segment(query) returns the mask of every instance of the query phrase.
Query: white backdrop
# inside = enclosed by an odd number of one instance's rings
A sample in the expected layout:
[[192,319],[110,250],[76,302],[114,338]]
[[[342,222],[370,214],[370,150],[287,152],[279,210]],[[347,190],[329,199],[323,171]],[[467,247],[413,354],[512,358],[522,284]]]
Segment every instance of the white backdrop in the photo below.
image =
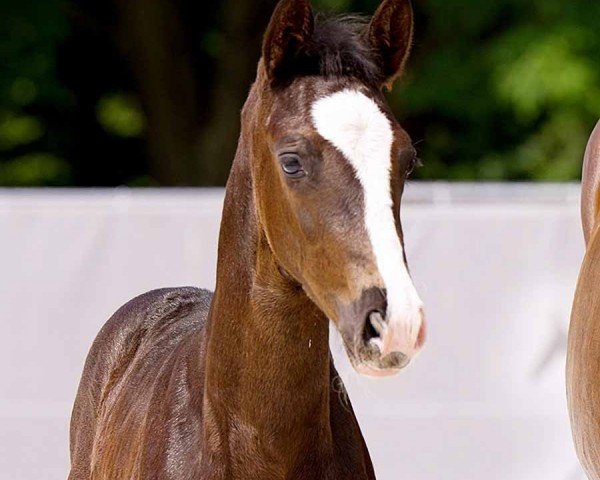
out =
[[[412,184],[408,189],[402,212],[408,256],[415,282],[426,304],[430,334],[424,351],[411,367],[394,379],[376,380],[359,378],[350,370],[338,342],[332,340],[337,362],[354,404],[380,480],[582,480],[572,448],[564,391],[564,356],[570,306],[583,249],[578,213],[578,185],[478,185]],[[97,191],[74,190],[0,191],[0,480],[66,479],[68,467],[68,420],[85,356],[98,329],[117,307],[135,295],[156,287],[188,285],[214,286],[216,244],[222,199],[222,190],[115,190]]]

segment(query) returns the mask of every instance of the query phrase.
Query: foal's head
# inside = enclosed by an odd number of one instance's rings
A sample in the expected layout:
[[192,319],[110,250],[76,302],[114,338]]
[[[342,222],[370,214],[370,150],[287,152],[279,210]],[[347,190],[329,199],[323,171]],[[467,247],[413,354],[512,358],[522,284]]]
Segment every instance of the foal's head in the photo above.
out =
[[257,81],[244,112],[244,126],[251,139],[253,157],[252,172],[260,224],[281,270],[303,287],[307,295],[335,324],[342,336],[350,359],[358,372],[376,375],[393,373],[406,365],[423,344],[425,334],[423,307],[407,270],[399,212],[404,183],[417,160],[409,136],[396,121],[381,92],[400,74],[408,55],[412,36],[412,11],[409,0],[384,0],[370,22],[351,17],[332,19],[314,18],[309,0],[282,0],[275,11],[265,37]]

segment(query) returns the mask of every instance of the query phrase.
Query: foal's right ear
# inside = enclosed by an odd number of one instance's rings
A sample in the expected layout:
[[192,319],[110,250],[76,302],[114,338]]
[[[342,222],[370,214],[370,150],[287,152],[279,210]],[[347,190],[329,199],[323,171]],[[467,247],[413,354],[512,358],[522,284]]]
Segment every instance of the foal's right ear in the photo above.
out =
[[314,18],[310,0],[281,0],[274,11],[264,38],[262,51],[264,62],[269,78],[273,81],[292,63],[300,48],[311,38],[314,28]]
[[585,240],[587,245],[593,233],[600,222],[600,121],[599,121],[591,135],[585,152],[582,176],[581,213]]

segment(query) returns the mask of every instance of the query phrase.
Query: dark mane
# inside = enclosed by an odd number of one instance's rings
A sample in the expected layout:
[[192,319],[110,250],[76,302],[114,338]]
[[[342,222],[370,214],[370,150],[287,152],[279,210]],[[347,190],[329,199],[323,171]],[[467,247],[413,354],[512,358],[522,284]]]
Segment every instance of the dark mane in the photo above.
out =
[[383,76],[375,57],[374,53],[364,40],[362,35],[368,23],[368,18],[352,15],[336,16],[317,14],[315,18],[315,25],[313,34],[310,40],[300,48],[294,57],[277,73],[281,80],[288,81],[294,77],[311,75],[327,77],[344,77],[355,78],[368,84],[380,84]]

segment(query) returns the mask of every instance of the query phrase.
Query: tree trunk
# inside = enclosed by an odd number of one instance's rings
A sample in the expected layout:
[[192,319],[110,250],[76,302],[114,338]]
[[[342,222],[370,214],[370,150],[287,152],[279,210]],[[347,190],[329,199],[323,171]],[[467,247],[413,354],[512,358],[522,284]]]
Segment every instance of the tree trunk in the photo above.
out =
[[[201,185],[224,185],[235,150],[239,131],[239,114],[255,72],[255,66],[259,58],[262,33],[277,0],[226,0],[219,9],[188,0],[116,0],[119,16],[119,43],[138,85],[140,97],[147,119],[147,138],[152,178],[166,186]],[[215,59],[202,58],[200,42],[208,31],[215,31],[211,21],[211,7],[220,17],[219,50]]]

